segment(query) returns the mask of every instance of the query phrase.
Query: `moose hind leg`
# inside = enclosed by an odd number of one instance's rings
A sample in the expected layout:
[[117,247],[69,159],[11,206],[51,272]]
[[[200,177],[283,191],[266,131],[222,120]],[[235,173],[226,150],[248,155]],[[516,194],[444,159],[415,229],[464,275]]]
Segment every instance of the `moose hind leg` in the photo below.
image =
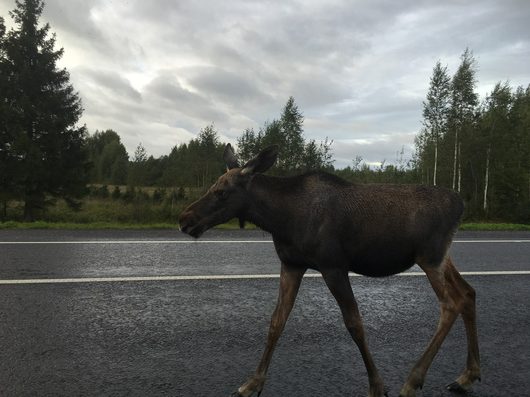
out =
[[462,277],[458,271],[454,266],[450,258],[448,258],[447,269],[452,283],[460,295],[463,299],[463,306],[461,312],[465,327],[468,347],[466,365],[464,372],[458,377],[456,381],[446,386],[449,390],[457,392],[467,392],[471,387],[473,382],[480,379],[480,361],[478,341],[476,319],[475,291]]
[[280,278],[280,286],[277,304],[272,316],[268,335],[266,347],[259,364],[253,376],[233,393],[231,397],[247,397],[252,396],[255,392],[259,396],[262,391],[275,346],[283,330],[295,301],[305,270],[306,269],[293,269],[282,263]]
[[346,327],[352,338],[358,347],[367,370],[369,381],[369,397],[381,397],[387,394],[382,380],[379,374],[368,348],[364,333],[364,329],[359,309],[352,290],[347,271],[334,270],[334,271],[323,272],[323,277],[327,285],[337,302],[341,310]]
[[[424,270],[440,302],[440,316],[438,326],[427,348],[421,357],[414,366],[400,392],[400,397],[415,397],[417,388],[422,388],[427,371],[445,338],[446,337],[459,314],[466,313],[468,323],[465,328],[468,333],[468,344],[471,340],[470,348],[468,350],[468,364],[476,357],[478,360],[478,344],[476,348],[477,355],[473,355],[471,346],[476,342],[476,327],[474,327],[474,300],[469,300],[472,296],[472,288],[466,284],[470,288],[464,294],[463,291],[466,290],[460,282],[461,277],[453,266],[449,257],[446,257],[440,266],[425,265],[420,263],[420,267]],[[468,330],[468,326],[475,329],[475,340],[471,335],[473,333]],[[473,311],[468,308],[473,304]],[[460,389],[457,391],[465,391],[465,389]],[[450,389],[456,391],[456,387]]]

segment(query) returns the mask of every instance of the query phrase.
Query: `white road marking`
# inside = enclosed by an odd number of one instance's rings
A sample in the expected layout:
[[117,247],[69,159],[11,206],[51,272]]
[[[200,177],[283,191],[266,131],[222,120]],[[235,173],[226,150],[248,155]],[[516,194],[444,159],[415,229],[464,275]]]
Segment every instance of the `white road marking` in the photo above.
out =
[[[271,240],[88,240],[86,241],[0,241],[0,245],[13,245],[36,244],[248,244],[270,244],[274,242]],[[454,240],[453,243],[530,243],[530,239],[513,239],[509,240],[505,239],[492,239],[488,240]]]
[[234,244],[259,243],[257,244],[266,243],[272,243],[272,240],[89,240],[87,241],[10,241],[0,242],[0,245],[19,244]]
[[453,243],[530,243],[530,240],[516,239],[511,240],[499,239],[495,239],[491,240],[454,240]]
[[[126,282],[157,281],[180,281],[219,280],[237,280],[260,279],[277,279],[281,276],[278,274],[243,274],[239,275],[197,275],[163,276],[114,277],[99,277],[47,279],[26,279],[0,280],[0,285],[40,284],[80,283]],[[530,271],[465,271],[460,274],[464,276],[491,276],[514,275],[530,275]],[[407,272],[395,275],[399,277],[426,276],[423,272],[412,271],[414,272]],[[306,278],[318,278],[323,277],[318,273],[310,273],[303,276]],[[350,277],[364,277],[357,274],[350,274]]]

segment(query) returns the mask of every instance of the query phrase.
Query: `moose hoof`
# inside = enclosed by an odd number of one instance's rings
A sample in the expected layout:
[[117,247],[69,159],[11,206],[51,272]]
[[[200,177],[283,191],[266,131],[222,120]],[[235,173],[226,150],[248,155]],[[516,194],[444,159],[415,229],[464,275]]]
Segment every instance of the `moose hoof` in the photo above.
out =
[[447,390],[448,390],[453,393],[462,394],[468,393],[466,392],[469,391],[457,382],[454,382],[446,386]]
[[[229,396],[232,397],[245,397],[237,391],[236,391],[234,392]],[[260,391],[258,392],[257,393],[257,397],[261,397],[260,396],[262,392]]]

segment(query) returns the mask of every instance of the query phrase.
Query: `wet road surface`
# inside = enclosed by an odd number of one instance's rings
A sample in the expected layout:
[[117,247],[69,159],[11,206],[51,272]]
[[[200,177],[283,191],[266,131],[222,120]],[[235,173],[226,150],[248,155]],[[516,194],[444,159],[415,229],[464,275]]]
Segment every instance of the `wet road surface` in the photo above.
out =
[[[124,281],[33,284],[1,284],[10,280],[65,279],[160,276],[255,275],[279,274],[279,263],[268,235],[258,231],[214,231],[203,236],[204,243],[194,242],[175,231],[81,231],[0,231],[0,396],[228,396],[251,374],[260,357],[277,293],[277,279],[177,279],[161,281]],[[491,275],[492,271],[530,271],[530,233],[458,233],[451,252],[460,271],[485,273],[465,276],[477,291],[478,323],[482,357],[482,382],[476,385],[471,396],[530,396],[530,369],[529,328],[530,274]],[[343,325],[339,310],[321,278],[307,278],[303,282],[295,307],[276,351],[262,396],[366,396],[367,379],[361,359]],[[438,304],[426,278],[418,276],[375,279],[355,277],[351,281],[363,315],[371,351],[392,396],[396,396],[409,370],[426,345],[435,328],[438,316]],[[460,319],[444,343],[429,372],[421,396],[450,396],[443,388],[462,371],[465,360],[465,335]]]

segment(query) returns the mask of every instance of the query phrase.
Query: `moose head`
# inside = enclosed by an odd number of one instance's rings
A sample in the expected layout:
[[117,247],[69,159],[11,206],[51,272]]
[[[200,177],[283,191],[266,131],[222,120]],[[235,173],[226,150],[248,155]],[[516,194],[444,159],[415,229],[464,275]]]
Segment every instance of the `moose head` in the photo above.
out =
[[278,145],[273,145],[263,150],[244,165],[240,166],[231,145],[227,144],[224,151],[224,160],[227,166],[227,172],[218,179],[201,198],[189,205],[179,216],[180,230],[195,238],[199,238],[204,232],[212,227],[226,222],[233,218],[239,218],[241,223],[244,219],[250,205],[250,200],[247,189],[250,181],[255,174],[264,172],[273,166],[278,156]]

